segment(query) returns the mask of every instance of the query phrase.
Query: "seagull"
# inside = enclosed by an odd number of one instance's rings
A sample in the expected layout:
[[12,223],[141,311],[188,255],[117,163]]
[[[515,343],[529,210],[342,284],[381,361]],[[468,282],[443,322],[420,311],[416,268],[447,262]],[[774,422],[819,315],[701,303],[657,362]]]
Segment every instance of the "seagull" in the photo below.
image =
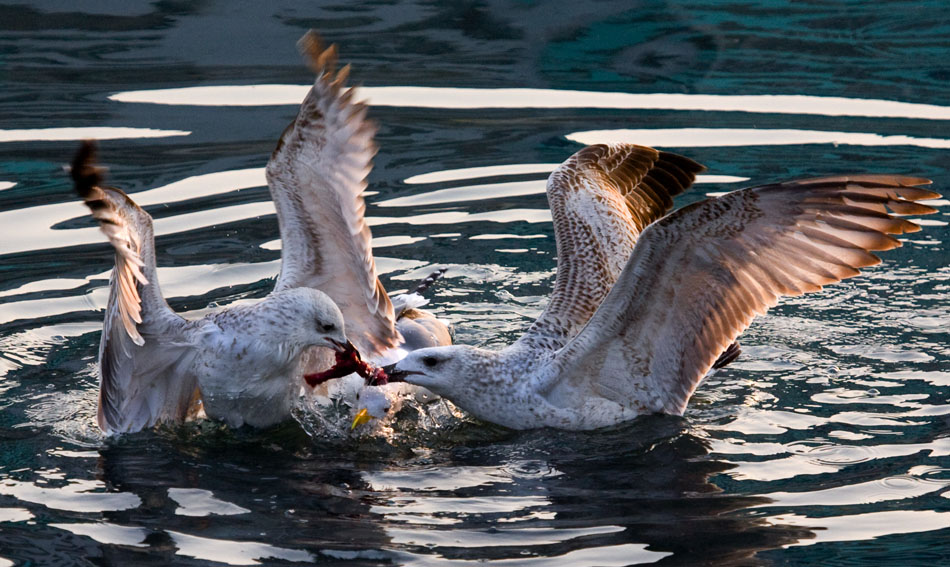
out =
[[258,304],[236,306],[190,322],[173,311],[162,297],[156,270],[152,218],[121,190],[102,186],[104,169],[95,165],[96,144],[89,140],[82,144],[70,168],[75,187],[115,250],[115,266],[110,281],[110,291],[99,351],[100,388],[97,422],[106,434],[137,431],[164,422],[180,422],[195,413],[199,398],[207,415],[236,426],[246,423],[260,427],[271,425],[290,412],[294,399],[291,377],[302,354],[310,347],[326,347],[343,353],[347,348],[342,311],[326,293],[307,287],[280,287]]
[[336,376],[343,375],[358,352],[376,364],[391,363],[415,348],[452,344],[447,324],[418,309],[425,301],[417,293],[390,298],[377,276],[362,195],[376,150],[373,138],[376,126],[366,118],[367,108],[346,85],[349,66],[336,71],[336,46],[325,48],[313,32],[307,32],[298,44],[317,76],[294,121],[284,131],[266,167],[266,178],[276,208],[282,244],[281,270],[273,291],[258,303],[231,307],[194,321],[184,319],[170,308],[162,296],[157,276],[152,218],[121,190],[103,186],[104,169],[96,165],[96,145],[91,140],[83,143],[69,169],[76,189],[116,251],[99,353],[100,393],[97,423],[106,434],[138,431],[162,423],[178,423],[203,409],[207,416],[233,426],[266,427],[289,419],[304,382],[300,379],[323,371]]
[[[859,269],[881,262],[871,251],[889,250],[902,245],[892,235],[918,231],[921,227],[899,215],[924,215],[937,211],[917,201],[941,196],[923,188],[930,180],[897,175],[854,175],[799,180],[747,188],[689,205],[664,216],[670,192],[646,182],[656,167],[642,157],[649,149],[626,144],[586,146],[558,167],[549,178],[547,188],[555,225],[559,269],[551,299],[543,313],[521,338],[505,349],[494,351],[463,345],[419,349],[386,370],[391,382],[403,381],[428,388],[481,420],[520,430],[547,427],[569,430],[589,430],[612,425],[649,413],[682,414],[691,395],[710,371],[737,355],[736,338],[760,315],[776,305],[781,296],[798,296],[860,273]],[[631,245],[616,246],[617,225],[626,225],[634,242],[629,253],[620,257],[611,254]],[[649,221],[640,233],[635,229],[637,220]]]

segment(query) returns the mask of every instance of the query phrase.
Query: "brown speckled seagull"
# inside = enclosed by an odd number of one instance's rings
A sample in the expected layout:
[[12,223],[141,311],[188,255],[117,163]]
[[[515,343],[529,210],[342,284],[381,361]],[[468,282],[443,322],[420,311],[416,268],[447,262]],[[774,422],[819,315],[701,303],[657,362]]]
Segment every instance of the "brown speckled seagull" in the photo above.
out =
[[[646,413],[680,414],[705,375],[734,355],[736,339],[757,315],[776,305],[780,297],[816,291],[881,261],[869,251],[896,249],[901,243],[891,235],[920,230],[919,225],[895,215],[928,215],[936,210],[916,201],[940,196],[919,187],[929,180],[895,175],[860,175],[809,179],[743,189],[696,203],[665,216],[669,196],[690,182],[696,169],[687,159],[629,145],[585,147],[559,167],[549,178],[548,192],[554,217],[559,270],[551,302],[536,322],[517,342],[499,352],[458,345],[416,350],[389,369],[390,378],[426,387],[481,419],[515,429],[549,427],[582,431],[612,425]],[[631,201],[631,191],[643,190],[642,202],[662,203],[641,214],[636,198]],[[660,156],[653,167],[644,175],[643,156]],[[645,229],[625,232],[616,226],[635,227],[638,220]],[[672,191],[659,192],[650,177]]]
[[231,307],[191,322],[174,313],[163,299],[157,277],[151,217],[120,190],[102,186],[103,169],[94,165],[95,144],[84,142],[70,169],[76,189],[117,251],[100,348],[100,381],[99,426],[107,433],[129,432],[186,418],[200,400],[207,415],[236,427],[245,424],[262,427],[288,419],[299,395],[302,375],[326,369],[332,362],[332,351],[352,353],[347,337],[365,358],[377,364],[389,363],[415,348],[452,343],[446,324],[415,308],[425,301],[413,294],[390,298],[377,277],[362,195],[375,153],[375,126],[366,119],[367,108],[346,85],[348,66],[336,72],[336,47],[324,48],[311,31],[298,44],[318,76],[294,120],[283,133],[265,171],[277,213],[282,244],[281,272],[272,293],[256,304]]

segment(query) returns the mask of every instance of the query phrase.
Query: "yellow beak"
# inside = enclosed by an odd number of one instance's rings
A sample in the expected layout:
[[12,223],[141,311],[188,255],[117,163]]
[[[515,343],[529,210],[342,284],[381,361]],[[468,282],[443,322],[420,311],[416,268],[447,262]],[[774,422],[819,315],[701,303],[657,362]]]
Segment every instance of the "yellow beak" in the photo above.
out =
[[355,429],[358,426],[366,423],[373,419],[373,415],[369,414],[368,410],[364,408],[359,411],[354,418],[351,425],[351,431]]

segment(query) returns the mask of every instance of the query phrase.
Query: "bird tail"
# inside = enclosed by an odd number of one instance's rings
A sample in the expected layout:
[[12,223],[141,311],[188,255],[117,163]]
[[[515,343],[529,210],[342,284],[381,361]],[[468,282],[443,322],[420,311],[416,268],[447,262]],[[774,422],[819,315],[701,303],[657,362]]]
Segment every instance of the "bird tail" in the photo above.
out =
[[407,293],[391,297],[394,310],[397,319],[403,316],[407,311],[421,307],[427,304],[429,300],[422,296],[433,284],[444,276],[447,268],[442,268],[432,273],[418,283],[413,290]]
[[440,268],[426,277],[418,283],[411,293],[422,295],[437,281],[442,278],[447,270],[447,268]]

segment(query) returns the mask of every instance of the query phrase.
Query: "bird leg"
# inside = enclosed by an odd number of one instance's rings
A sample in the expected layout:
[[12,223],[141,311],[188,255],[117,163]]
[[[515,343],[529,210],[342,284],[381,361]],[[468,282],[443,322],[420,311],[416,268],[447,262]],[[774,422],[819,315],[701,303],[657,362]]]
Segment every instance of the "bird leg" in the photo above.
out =
[[379,386],[387,383],[389,378],[383,369],[362,360],[360,353],[351,342],[347,340],[346,349],[335,353],[335,364],[327,370],[315,373],[305,374],[304,378],[308,385],[314,387],[332,379],[340,378],[353,373],[358,374],[366,380],[368,385]]

